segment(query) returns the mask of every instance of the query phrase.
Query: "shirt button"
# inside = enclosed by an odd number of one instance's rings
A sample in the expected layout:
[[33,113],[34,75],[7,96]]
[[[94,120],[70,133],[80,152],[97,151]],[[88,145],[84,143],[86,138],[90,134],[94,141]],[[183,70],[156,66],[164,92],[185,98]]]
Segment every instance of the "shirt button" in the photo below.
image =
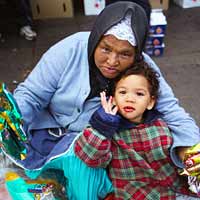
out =
[[77,108],[77,112],[80,113],[81,112],[80,108]]

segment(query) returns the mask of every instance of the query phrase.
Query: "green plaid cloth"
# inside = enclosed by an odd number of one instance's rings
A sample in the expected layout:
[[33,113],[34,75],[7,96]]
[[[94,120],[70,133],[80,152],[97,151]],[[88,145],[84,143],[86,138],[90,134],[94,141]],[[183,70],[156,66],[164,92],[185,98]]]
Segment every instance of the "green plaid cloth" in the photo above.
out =
[[188,194],[188,187],[185,183],[181,182],[181,178],[177,173],[177,169],[170,159],[169,152],[169,148],[171,147],[173,140],[167,125],[160,119],[157,119],[147,124],[139,124],[132,128],[115,134],[111,140],[110,140],[103,136],[91,127],[86,128],[77,140],[75,144],[75,154],[88,165],[92,167],[101,167],[108,168],[109,177],[111,178],[114,188],[114,199],[118,200],[133,199],[144,200],[142,199],[155,200],[167,200],[176,199],[176,192]]

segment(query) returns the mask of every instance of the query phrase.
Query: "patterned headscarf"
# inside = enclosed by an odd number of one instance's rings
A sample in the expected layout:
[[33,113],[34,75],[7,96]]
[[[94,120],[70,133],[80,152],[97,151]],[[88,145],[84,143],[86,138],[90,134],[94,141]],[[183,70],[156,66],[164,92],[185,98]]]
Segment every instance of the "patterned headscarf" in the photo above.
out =
[[131,45],[135,47],[136,46],[137,46],[136,40],[133,32],[131,26],[131,15],[127,14],[124,19],[123,19],[118,23],[110,28],[104,35],[112,35],[116,37],[117,39],[122,40],[127,40]]

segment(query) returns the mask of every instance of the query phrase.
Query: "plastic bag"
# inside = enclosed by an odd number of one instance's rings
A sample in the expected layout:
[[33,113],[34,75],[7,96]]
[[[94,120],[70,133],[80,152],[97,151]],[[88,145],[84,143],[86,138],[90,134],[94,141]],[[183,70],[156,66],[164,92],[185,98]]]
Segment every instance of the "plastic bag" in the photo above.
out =
[[6,158],[3,154],[0,148],[0,200],[12,200],[12,199],[9,193],[6,188],[5,181],[5,174],[9,169],[8,167],[12,165],[12,163],[7,159]]
[[25,174],[24,170],[16,166],[1,152],[0,153],[0,200],[61,200],[66,199],[65,194],[64,196],[63,188],[56,180],[43,178],[42,176],[34,180],[29,179]]
[[27,147],[26,143],[28,142],[26,134],[23,130],[22,125],[22,117],[20,111],[16,102],[12,95],[6,87],[7,86],[4,83],[0,84],[0,144],[2,149],[8,154],[14,158],[21,160],[25,159],[26,157],[27,151]]

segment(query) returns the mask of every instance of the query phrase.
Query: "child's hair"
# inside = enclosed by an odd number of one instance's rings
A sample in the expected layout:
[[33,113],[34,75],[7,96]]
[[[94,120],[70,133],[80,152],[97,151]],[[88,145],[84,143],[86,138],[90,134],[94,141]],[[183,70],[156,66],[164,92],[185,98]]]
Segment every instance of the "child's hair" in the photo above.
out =
[[114,94],[116,87],[117,84],[121,79],[126,77],[130,75],[140,75],[146,78],[148,82],[150,95],[152,96],[157,100],[159,96],[159,79],[158,81],[159,74],[152,69],[146,62],[142,61],[138,62],[137,62],[129,68],[123,72],[118,76],[115,78],[113,87],[112,94]]

